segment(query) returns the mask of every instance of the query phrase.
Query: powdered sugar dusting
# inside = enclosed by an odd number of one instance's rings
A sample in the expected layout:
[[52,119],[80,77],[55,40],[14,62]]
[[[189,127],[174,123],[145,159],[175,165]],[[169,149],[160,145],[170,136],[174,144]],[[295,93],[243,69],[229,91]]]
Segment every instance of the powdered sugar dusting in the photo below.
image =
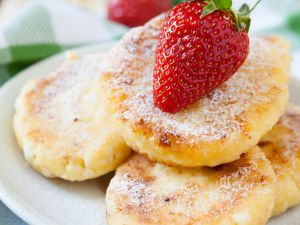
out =
[[111,182],[111,187],[114,191],[120,195],[124,195],[128,197],[128,201],[127,202],[123,202],[125,207],[125,204],[134,207],[139,207],[143,205],[155,205],[155,199],[158,197],[154,191],[146,184],[142,181],[133,179],[131,180],[129,174],[125,174],[121,177],[115,177],[112,183]]
[[[42,88],[37,90],[33,104],[34,113],[42,120],[47,121],[47,128],[62,139],[66,139],[66,134],[72,135],[72,133],[89,126],[89,124],[80,122],[94,115],[99,108],[97,105],[99,105],[99,94],[95,90],[97,82],[102,70],[101,65],[102,55],[92,55],[90,56],[80,56],[80,58],[74,61],[66,61],[63,67],[52,76],[38,81],[37,86],[45,86]],[[81,144],[92,141],[89,134],[83,132],[77,138],[78,149]]]
[[[155,59],[155,53],[158,35],[163,16],[155,19],[144,27],[137,28],[128,33],[119,45],[114,48],[108,55],[106,59],[107,67],[107,72],[114,73],[114,78],[107,81],[108,88],[116,90],[115,95],[126,95],[127,97],[121,104],[122,111],[118,111],[118,117],[129,121],[134,124],[138,123],[142,121],[156,133],[163,131],[167,133],[186,138],[193,136],[205,141],[218,140],[228,136],[233,137],[237,133],[241,133],[244,125],[244,121],[247,121],[247,111],[251,109],[255,105],[264,105],[276,100],[278,93],[274,93],[274,85],[280,93],[286,84],[279,85],[272,81],[272,71],[276,66],[277,70],[286,68],[278,62],[277,57],[272,57],[269,50],[277,48],[261,38],[251,37],[251,41],[250,54],[244,66],[228,81],[220,87],[188,108],[174,115],[165,113],[154,106],[152,96],[152,78]],[[276,50],[277,54],[284,56],[288,53],[284,50]],[[123,81],[130,80],[132,84]]]

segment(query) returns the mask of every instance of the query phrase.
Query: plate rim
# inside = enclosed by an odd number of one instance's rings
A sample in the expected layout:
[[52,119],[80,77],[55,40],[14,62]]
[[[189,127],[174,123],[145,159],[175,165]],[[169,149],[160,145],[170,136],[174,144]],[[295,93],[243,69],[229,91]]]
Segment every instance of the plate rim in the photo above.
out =
[[[92,44],[66,50],[49,57],[38,62],[30,66],[18,73],[12,78],[5,83],[0,87],[0,98],[10,86],[14,84],[19,79],[30,72],[38,67],[41,67],[47,64],[55,63],[53,62],[57,61],[61,61],[61,66],[63,63],[64,57],[67,52],[75,52],[81,54],[95,53],[97,52],[102,53],[107,51],[114,46],[118,42],[114,41],[104,43]],[[50,221],[45,221],[45,218],[40,218],[36,216],[38,215],[33,216],[29,211],[26,211],[26,208],[19,204],[15,198],[8,192],[6,187],[0,176],[0,199],[5,206],[10,210],[18,217],[26,223],[33,225],[42,225],[40,224],[49,225],[57,225]]]

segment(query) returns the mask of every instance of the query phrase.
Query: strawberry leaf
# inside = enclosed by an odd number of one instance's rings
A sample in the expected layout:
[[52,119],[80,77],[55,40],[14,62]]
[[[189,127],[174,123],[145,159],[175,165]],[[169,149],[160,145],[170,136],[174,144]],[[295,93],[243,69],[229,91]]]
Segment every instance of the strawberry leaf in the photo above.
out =
[[239,12],[239,13],[243,14],[247,14],[250,10],[250,7],[246,4],[244,4],[240,7]]
[[213,13],[214,11],[218,10],[217,6],[215,5],[214,1],[208,1],[207,4],[203,9],[201,17],[203,18],[204,17],[209,14]]
[[250,28],[251,22],[251,18],[248,16],[244,16],[240,14],[237,14],[237,19],[236,17],[237,23],[237,25],[238,31],[242,31],[243,29],[246,30],[247,34],[248,33]]
[[218,9],[223,10],[227,10],[231,8],[232,6],[232,0],[213,0],[214,3]]

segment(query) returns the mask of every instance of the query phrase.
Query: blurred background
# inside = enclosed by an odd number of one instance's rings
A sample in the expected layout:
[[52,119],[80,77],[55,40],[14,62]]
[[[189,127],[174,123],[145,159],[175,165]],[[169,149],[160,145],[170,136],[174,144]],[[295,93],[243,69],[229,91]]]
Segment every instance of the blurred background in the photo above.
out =
[[[84,0],[0,0],[0,86],[10,79],[20,71],[34,63],[44,59],[59,52],[81,46],[102,43],[118,41],[130,27],[143,24],[147,20],[163,11],[167,10],[180,1],[176,0]],[[295,69],[296,67],[300,67],[300,0],[263,0],[252,14],[252,20],[251,33],[255,33],[261,35],[274,34],[284,36],[291,44],[291,51],[297,61],[293,63],[294,71],[300,71]],[[22,224],[26,224],[11,212],[0,202],[0,224],[11,225]],[[254,5],[257,0],[233,0],[235,8],[246,2],[250,5]]]
[[[4,24],[6,22],[10,20],[16,15],[20,12],[19,11],[31,2],[34,2],[31,0],[0,0],[0,24]],[[71,4],[85,8],[92,11],[96,13],[100,11],[105,7],[106,1],[104,0],[60,0]]]
[[[127,30],[131,27],[144,24],[148,20],[154,16],[170,9],[174,5],[181,1],[179,0],[0,0],[0,86],[20,71],[32,64],[59,52],[76,47],[98,43],[118,41]],[[251,15],[253,20],[250,32],[262,35],[271,34],[277,34],[282,36],[291,42],[292,46],[291,51],[295,54],[299,53],[300,43],[300,0],[263,0]],[[236,9],[245,2],[252,6],[256,3],[256,0],[234,0],[233,2]]]
[[[300,0],[263,0],[257,8],[252,14],[253,22],[252,31],[257,32],[282,32],[285,26],[290,26],[289,22],[291,22],[291,16],[295,16],[295,14],[298,14],[298,18],[293,18],[300,20]],[[34,0],[0,0],[0,26],[10,21],[32,2],[37,2]],[[77,7],[80,7],[94,14],[100,14],[105,13],[107,6],[107,0],[55,0],[59,2],[64,2]],[[233,0],[234,4],[236,8],[245,2],[253,6],[256,2],[256,0]],[[181,1],[179,0],[173,0],[174,4]],[[298,27],[298,34],[300,38],[300,27]],[[300,26],[299,20],[296,25]],[[169,1],[167,0],[161,0],[164,1]],[[114,2],[114,0],[110,2]]]

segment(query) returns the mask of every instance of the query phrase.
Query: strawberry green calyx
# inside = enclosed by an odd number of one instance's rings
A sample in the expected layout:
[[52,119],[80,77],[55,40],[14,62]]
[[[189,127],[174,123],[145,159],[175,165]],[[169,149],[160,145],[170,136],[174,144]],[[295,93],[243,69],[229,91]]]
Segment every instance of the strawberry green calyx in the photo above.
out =
[[236,12],[237,11],[233,11],[233,15],[235,16],[235,19],[237,26],[238,31],[242,31],[240,30],[244,29],[248,32],[249,32],[251,23],[250,13],[251,11],[248,5],[247,4],[243,4],[240,9]]
[[243,4],[240,9],[236,11],[232,9],[232,0],[204,0],[207,4],[205,8],[203,10],[201,17],[204,17],[218,10],[226,11],[234,16],[238,32],[239,31],[246,30],[248,33],[250,28],[251,22],[250,14],[262,0],[258,0],[257,2],[251,10],[247,4]]

